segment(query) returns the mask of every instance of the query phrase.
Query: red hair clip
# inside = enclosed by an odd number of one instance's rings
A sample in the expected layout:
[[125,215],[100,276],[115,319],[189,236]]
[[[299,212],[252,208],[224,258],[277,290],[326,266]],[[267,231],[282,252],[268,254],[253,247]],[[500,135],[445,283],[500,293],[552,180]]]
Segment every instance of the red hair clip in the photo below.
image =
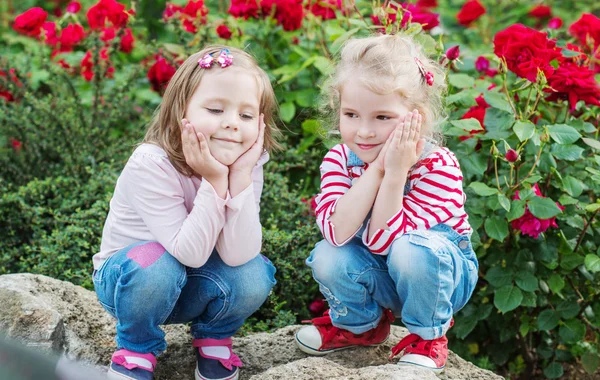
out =
[[415,57],[414,59],[417,66],[423,77],[426,81],[429,86],[433,86],[434,81],[434,77],[433,73],[430,72],[425,70],[424,66],[421,61],[417,58]]

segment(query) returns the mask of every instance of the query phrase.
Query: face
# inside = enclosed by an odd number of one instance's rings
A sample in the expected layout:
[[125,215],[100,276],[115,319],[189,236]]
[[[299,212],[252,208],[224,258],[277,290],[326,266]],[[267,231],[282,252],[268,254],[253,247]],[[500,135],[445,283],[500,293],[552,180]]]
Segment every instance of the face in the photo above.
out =
[[385,144],[388,137],[393,131],[401,118],[411,111],[405,106],[405,100],[397,93],[382,95],[371,91],[359,81],[349,81],[344,86],[341,93],[340,122],[340,131],[343,142],[364,162],[369,163],[374,161]]
[[215,159],[227,166],[232,164],[253,145],[257,138],[259,130],[260,102],[260,93],[257,78],[246,70],[233,66],[223,69],[215,65],[204,74],[199,85],[188,102],[185,117],[195,128],[197,132],[202,132],[207,140],[210,151]]

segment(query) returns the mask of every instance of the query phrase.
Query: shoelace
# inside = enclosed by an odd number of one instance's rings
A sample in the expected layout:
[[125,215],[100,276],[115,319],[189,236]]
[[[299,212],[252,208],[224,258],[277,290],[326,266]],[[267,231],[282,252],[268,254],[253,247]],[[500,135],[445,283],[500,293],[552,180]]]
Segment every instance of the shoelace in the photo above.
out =
[[438,354],[435,343],[445,338],[441,337],[433,340],[424,340],[419,336],[415,334],[409,334],[400,341],[397,345],[392,348],[392,353],[389,358],[390,360],[401,352],[401,351],[410,346],[411,347],[410,351],[413,353],[431,357],[437,358],[439,354]]

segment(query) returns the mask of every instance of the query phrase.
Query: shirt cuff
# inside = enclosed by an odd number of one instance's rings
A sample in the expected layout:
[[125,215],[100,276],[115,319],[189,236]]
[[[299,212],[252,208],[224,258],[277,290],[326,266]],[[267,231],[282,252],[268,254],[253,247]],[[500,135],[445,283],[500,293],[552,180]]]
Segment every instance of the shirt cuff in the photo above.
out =
[[404,210],[402,209],[385,222],[389,229],[379,229],[373,233],[369,233],[369,229],[371,220],[368,221],[363,234],[363,242],[373,254],[386,255],[388,252],[392,242],[398,237],[403,236],[400,234],[402,227]]
[[330,222],[329,218],[334,214],[337,203],[339,200],[339,198],[335,200],[335,201],[331,208],[331,210],[328,216],[326,216],[325,222],[329,225],[330,225],[334,228],[331,228],[331,239],[332,239],[331,243],[335,246],[342,246],[346,244],[352,239],[353,239],[363,226],[363,223],[359,226],[355,232],[350,235],[347,239],[340,243],[338,243],[336,238],[335,237],[335,226],[334,224]]
[[200,188],[198,192],[199,194],[201,193],[206,196],[211,196],[215,199],[218,209],[223,209],[227,203],[231,198],[229,191],[227,191],[226,199],[223,199],[218,195],[213,187],[208,180],[203,179],[201,183]]
[[227,207],[235,211],[241,210],[248,201],[255,203],[254,195],[253,182],[248,187],[234,197],[232,198],[228,192],[226,204]]

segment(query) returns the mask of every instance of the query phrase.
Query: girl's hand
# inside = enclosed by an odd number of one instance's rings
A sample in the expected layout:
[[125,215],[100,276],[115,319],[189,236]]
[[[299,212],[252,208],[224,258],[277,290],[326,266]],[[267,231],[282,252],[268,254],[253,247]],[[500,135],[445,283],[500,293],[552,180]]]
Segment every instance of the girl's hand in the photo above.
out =
[[410,169],[417,161],[423,150],[424,144],[424,140],[420,138],[421,134],[422,117],[416,109],[414,111],[405,116],[404,120],[398,124],[395,130],[391,135],[392,139],[384,157],[384,163],[385,173],[402,173],[402,175],[406,175]]
[[264,120],[264,114],[261,114],[259,118],[259,131],[257,139],[253,145],[236,160],[233,164],[229,166],[229,170],[231,174],[244,174],[242,173],[250,174],[258,161],[260,157],[263,152],[264,140],[265,125]]
[[186,162],[198,175],[212,183],[214,181],[221,180],[228,177],[229,168],[215,159],[210,152],[205,136],[201,133],[196,131],[194,126],[187,120],[183,118],[181,131],[183,152]]
[[370,164],[369,168],[372,168],[378,171],[383,175],[385,170],[384,165],[384,159],[386,155],[386,153],[392,140],[394,135],[394,131],[392,131],[392,132],[388,137],[383,147],[379,153],[376,159]]

